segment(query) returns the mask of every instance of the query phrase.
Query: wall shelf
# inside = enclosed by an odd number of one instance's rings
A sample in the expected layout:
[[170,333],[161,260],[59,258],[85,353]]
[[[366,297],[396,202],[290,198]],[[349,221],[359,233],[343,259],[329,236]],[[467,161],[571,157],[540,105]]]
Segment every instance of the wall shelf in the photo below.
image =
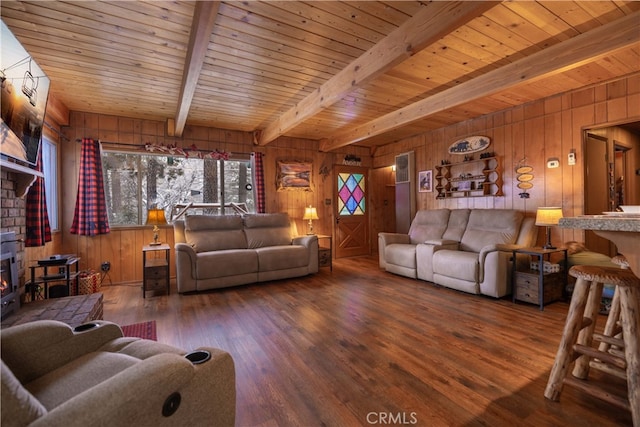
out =
[[436,187],[438,199],[453,198],[482,197],[498,197],[503,196],[502,185],[503,185],[500,161],[498,157],[488,157],[477,160],[471,160],[455,163],[436,165]]
[[43,173],[25,166],[11,162],[1,157],[0,162],[0,167],[3,169],[7,169],[14,173],[16,177],[16,196],[21,198],[25,196],[31,186],[37,177],[43,177]]

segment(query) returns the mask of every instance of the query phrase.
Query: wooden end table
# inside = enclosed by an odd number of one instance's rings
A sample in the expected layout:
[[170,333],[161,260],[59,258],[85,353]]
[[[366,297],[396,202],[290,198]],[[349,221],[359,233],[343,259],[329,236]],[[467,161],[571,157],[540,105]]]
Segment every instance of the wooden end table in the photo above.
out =
[[[146,298],[146,290],[154,290],[158,288],[158,284],[160,281],[164,281],[166,285],[167,295],[169,295],[170,289],[170,274],[169,270],[170,264],[170,246],[167,244],[162,244],[158,245],[147,245],[142,248],[143,260],[143,298]],[[153,257],[149,256],[154,252],[160,252],[164,250],[164,256],[155,256],[155,253]]]
[[[568,265],[567,248],[556,248],[552,249],[536,248],[530,248],[522,248],[513,250],[512,258],[513,262],[513,288],[512,299],[514,303],[517,300],[537,304],[543,310],[545,304],[558,300],[562,298],[567,284]],[[560,253],[563,255],[559,272],[544,272],[544,260],[550,260],[550,255]],[[530,269],[530,262],[525,267],[518,271],[517,254],[528,255],[530,261],[533,259],[537,262],[537,269]]]

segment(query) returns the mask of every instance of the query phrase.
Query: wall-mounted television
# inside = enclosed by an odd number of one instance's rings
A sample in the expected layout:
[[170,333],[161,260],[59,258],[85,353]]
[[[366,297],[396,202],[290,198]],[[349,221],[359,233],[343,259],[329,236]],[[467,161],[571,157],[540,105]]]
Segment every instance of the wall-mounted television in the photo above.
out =
[[4,22],[0,21],[2,48],[0,52],[0,73],[1,93],[0,108],[1,112],[0,133],[0,154],[32,165],[36,165],[41,139],[50,81],[9,29]]

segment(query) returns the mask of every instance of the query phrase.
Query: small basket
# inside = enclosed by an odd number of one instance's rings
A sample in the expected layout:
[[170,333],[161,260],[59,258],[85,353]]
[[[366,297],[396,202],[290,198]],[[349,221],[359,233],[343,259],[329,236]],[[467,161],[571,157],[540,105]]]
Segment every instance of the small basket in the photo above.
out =
[[95,293],[100,291],[101,284],[99,278],[100,274],[96,272],[92,271],[84,271],[79,274],[78,279],[78,294],[82,295]]
[[[558,272],[562,269],[561,268],[559,264],[554,264],[544,260],[543,265],[543,273],[554,273]],[[539,263],[537,262],[533,262],[533,260],[530,264],[530,269],[536,271],[540,270],[539,269]]]

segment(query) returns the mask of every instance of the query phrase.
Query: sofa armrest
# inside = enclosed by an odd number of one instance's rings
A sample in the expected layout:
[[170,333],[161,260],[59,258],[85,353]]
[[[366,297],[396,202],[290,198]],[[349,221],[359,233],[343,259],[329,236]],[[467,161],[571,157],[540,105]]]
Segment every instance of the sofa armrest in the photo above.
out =
[[73,329],[68,325],[62,322],[50,320],[41,320],[14,326],[1,331],[1,347],[2,359],[20,382],[25,383],[39,377],[60,367],[84,354],[95,351],[110,341],[123,336],[122,332],[119,326],[111,322],[99,320],[88,322]]
[[309,257],[308,262],[308,271],[310,274],[317,273],[319,269],[318,258],[319,247],[317,235],[304,235],[302,236],[298,236],[293,238],[292,243],[295,245],[299,245],[303,246],[307,248]]
[[479,259],[481,264],[483,264],[484,260],[489,253],[498,251],[511,253],[515,250],[525,247],[523,245],[513,244],[492,244],[486,246],[482,248],[479,254]]
[[407,244],[411,243],[410,238],[408,234],[393,233],[385,232],[378,232],[379,241],[385,246],[392,244]]
[[186,243],[176,243],[175,245],[175,249],[176,253],[179,252],[185,253],[191,259],[192,263],[196,263],[195,262],[197,254],[192,246]]
[[385,269],[387,265],[385,252],[386,246],[393,244],[410,244],[410,238],[408,234],[393,233],[387,232],[378,232],[378,242],[379,264],[379,268]]
[[196,278],[197,254],[193,247],[185,243],[176,243],[174,247],[175,249],[176,277],[177,288],[179,293],[193,291],[197,290]]
[[[219,349],[202,348],[211,353],[211,359],[201,364],[194,365],[182,355],[162,353],[141,361],[58,406],[31,425],[36,426],[136,425],[200,425],[233,426],[235,421],[235,371],[233,360],[229,354]],[[167,411],[167,406],[174,406],[175,412]],[[173,405],[166,404],[173,398]]]
[[301,236],[297,236],[292,239],[292,244],[296,245],[300,245],[304,246],[308,248],[312,247],[313,243],[317,245],[317,241],[318,241],[317,235],[305,235]]

